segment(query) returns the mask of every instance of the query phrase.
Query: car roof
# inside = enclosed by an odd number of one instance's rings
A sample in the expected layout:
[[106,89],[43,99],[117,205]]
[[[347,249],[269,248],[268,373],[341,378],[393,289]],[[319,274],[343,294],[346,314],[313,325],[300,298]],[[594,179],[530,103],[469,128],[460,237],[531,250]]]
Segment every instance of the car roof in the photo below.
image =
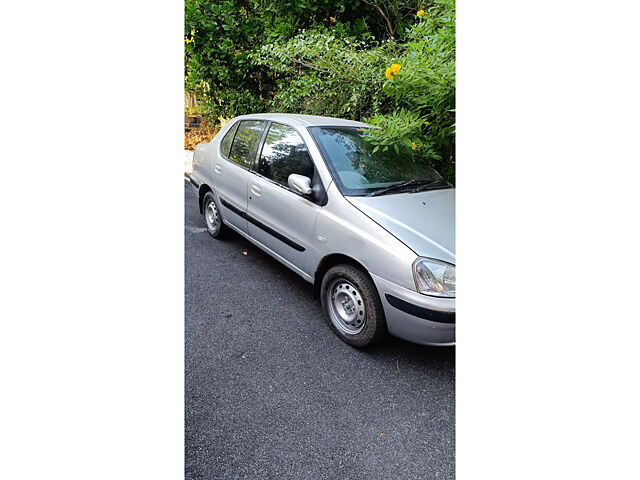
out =
[[365,127],[370,126],[361,122],[350,120],[321,116],[296,114],[278,113],[257,113],[259,114],[243,115],[234,118],[239,119],[257,119],[270,120],[276,122],[280,122],[294,126],[308,127],[315,126],[342,126]]

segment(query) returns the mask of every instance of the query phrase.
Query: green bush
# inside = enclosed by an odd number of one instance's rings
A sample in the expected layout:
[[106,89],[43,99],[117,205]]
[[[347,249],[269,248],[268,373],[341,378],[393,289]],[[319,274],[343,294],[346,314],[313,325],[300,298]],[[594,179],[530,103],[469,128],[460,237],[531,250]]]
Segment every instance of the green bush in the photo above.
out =
[[383,111],[368,119],[370,123],[382,127],[384,136],[393,142],[415,143],[418,151],[424,159],[434,165],[450,180],[454,181],[455,147],[455,8],[452,0],[440,0],[421,17],[415,26],[408,30],[406,43],[402,44],[402,52],[394,61],[401,67],[396,74],[386,80],[383,86],[383,92],[394,101],[389,111]]
[[254,67],[249,60],[249,53],[262,39],[264,27],[260,18],[255,15],[253,2],[244,0],[227,0],[219,1],[197,0],[185,0],[185,88],[206,100],[203,110],[210,124],[214,124],[219,117],[227,117],[259,111],[263,111],[266,107],[267,92],[271,87],[269,73],[263,69]]
[[289,41],[264,45],[250,57],[254,64],[270,69],[278,74],[278,89],[270,103],[271,109],[285,112],[335,116],[352,119],[357,119],[374,114],[381,109],[385,98],[382,94],[383,78],[380,71],[396,46],[394,42],[385,43],[371,47],[376,42],[369,37],[369,42],[353,37],[339,37],[323,28],[317,28],[298,35]]

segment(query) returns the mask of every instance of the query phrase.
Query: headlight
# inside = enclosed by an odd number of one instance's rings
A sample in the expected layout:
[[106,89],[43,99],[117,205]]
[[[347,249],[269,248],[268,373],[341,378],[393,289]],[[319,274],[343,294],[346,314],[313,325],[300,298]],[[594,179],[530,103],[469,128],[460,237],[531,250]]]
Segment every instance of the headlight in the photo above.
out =
[[420,257],[413,263],[413,275],[415,280],[417,291],[422,294],[444,297],[455,297],[455,266],[444,262],[428,258]]

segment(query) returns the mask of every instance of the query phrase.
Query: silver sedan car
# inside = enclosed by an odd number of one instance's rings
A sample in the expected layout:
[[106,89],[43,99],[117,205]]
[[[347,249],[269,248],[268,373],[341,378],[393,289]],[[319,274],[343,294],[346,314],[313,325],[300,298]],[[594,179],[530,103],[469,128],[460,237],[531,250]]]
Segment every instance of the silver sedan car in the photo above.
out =
[[200,210],[211,237],[220,238],[230,229],[241,235],[314,285],[331,328],[342,340],[355,347],[367,346],[390,334],[412,342],[428,345],[453,345],[455,341],[455,189],[433,168],[412,158],[412,150],[376,149],[366,136],[371,126],[358,122],[326,117],[285,114],[256,114],[237,117],[227,123],[211,142],[197,145],[190,182],[199,190]]

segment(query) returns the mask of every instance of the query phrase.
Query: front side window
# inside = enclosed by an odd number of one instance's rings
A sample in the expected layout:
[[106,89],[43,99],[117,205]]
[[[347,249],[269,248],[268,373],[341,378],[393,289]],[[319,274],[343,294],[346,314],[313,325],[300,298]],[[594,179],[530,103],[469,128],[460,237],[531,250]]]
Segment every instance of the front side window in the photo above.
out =
[[439,173],[426,163],[414,158],[410,149],[400,150],[397,154],[393,148],[386,151],[379,149],[374,152],[375,147],[365,139],[366,132],[363,128],[349,127],[311,127],[309,129],[317,143],[335,180],[344,195],[374,195],[428,188],[447,188],[452,187]]
[[239,123],[238,121],[236,124],[232,126],[221,142],[221,149],[223,154],[225,158],[229,158],[230,151],[234,136],[238,127]]
[[234,137],[232,146],[230,152],[229,159],[233,162],[246,168],[250,168],[256,155],[258,146],[264,127],[264,121],[258,120],[244,120],[239,123],[237,131]]
[[258,169],[258,173],[282,185],[287,186],[289,174],[298,174],[313,179],[314,171],[314,166],[306,145],[302,138],[296,130],[288,126],[273,122],[270,127],[261,154]]

